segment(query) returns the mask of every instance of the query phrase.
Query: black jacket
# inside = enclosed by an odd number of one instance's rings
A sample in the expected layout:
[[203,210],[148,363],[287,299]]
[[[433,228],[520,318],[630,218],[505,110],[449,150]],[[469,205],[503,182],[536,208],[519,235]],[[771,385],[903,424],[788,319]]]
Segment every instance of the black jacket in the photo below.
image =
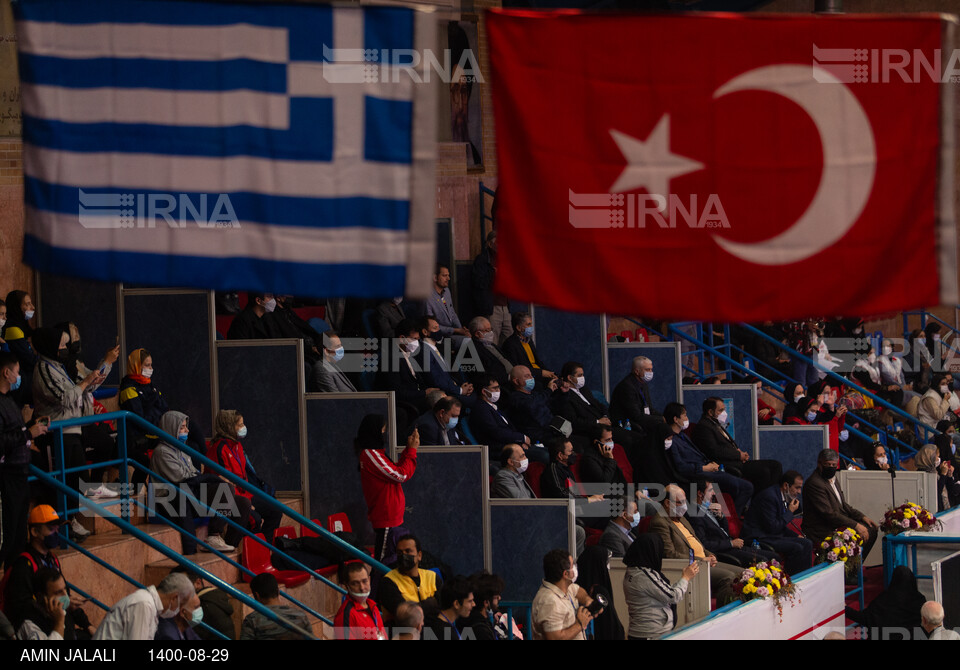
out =
[[[234,610],[229,597],[226,593],[214,587],[209,587],[200,591],[199,595],[203,613],[203,621],[210,626],[232,640],[236,639],[236,629],[232,617]],[[216,640],[220,639],[211,632],[202,627],[196,627],[196,632],[202,640]]]
[[724,466],[725,470],[739,476],[741,469],[740,451],[734,442],[716,420],[704,415],[697,424],[693,427],[692,434],[693,441],[703,454],[711,461]]
[[587,483],[626,484],[626,479],[615,459],[604,457],[595,444],[590,444],[583,452],[580,462],[580,475],[581,481]]
[[270,339],[283,337],[276,322],[267,313],[261,319],[249,305],[235,317],[227,333],[227,339],[232,340],[261,339]]
[[0,467],[11,471],[15,469],[25,471],[31,460],[30,449],[27,443],[29,437],[22,416],[21,410],[9,394],[0,395]]
[[473,306],[475,314],[487,317],[493,313],[494,299],[492,289],[495,277],[496,271],[492,261],[492,256],[489,248],[485,248],[474,260],[471,278],[473,290]]
[[579,390],[587,402],[580,398],[575,391],[571,390],[563,394],[562,402],[558,406],[558,414],[571,422],[574,432],[593,438],[592,432],[596,427],[598,419],[603,418],[606,414],[605,410],[586,388]]
[[504,355],[513,365],[522,365],[529,368],[534,378],[540,380],[542,377],[542,371],[545,366],[543,362],[538,356],[536,347],[532,339],[527,343],[530,347],[535,363],[539,368],[533,367],[520,339],[518,335],[515,333],[505,340],[501,348]]
[[[611,397],[610,410],[610,419],[617,423],[629,421],[633,430],[654,431],[659,425],[664,423],[663,417],[652,408],[652,401],[649,389],[645,381],[638,379],[634,374],[630,373],[616,386]],[[644,410],[649,408],[649,414]]]

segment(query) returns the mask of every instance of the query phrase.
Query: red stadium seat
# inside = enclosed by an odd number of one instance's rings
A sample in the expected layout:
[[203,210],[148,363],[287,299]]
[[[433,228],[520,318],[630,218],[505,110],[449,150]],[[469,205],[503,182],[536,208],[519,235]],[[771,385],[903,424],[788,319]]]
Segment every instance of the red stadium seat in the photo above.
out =
[[530,461],[524,476],[537,498],[541,498],[540,478],[546,467],[543,463]]
[[602,533],[599,529],[591,528],[585,528],[586,535],[585,540],[585,546],[594,546],[598,545]]
[[631,342],[633,339],[633,332],[628,330],[623,330],[620,335],[625,342]]
[[333,514],[328,516],[326,528],[332,533],[341,532],[352,532],[352,528],[348,517],[346,513],[340,512],[342,513]]
[[[270,558],[270,551],[251,537],[244,537],[242,544],[242,565],[256,575],[264,573],[272,573],[279,583],[289,588],[295,587],[306,583],[310,578],[310,574],[304,571],[286,570],[279,570],[272,565]],[[252,581],[252,576],[245,572],[243,577],[246,582]],[[257,537],[264,539],[263,535],[258,532]]]
[[627,456],[623,447],[619,444],[615,444],[613,452],[614,457],[624,476],[627,482],[633,482],[633,473],[632,466]]
[[726,506],[729,512],[726,517],[729,525],[729,533],[732,539],[738,539],[742,530],[743,523],[734,506],[734,502],[732,496],[726,492],[722,494]]
[[[301,537],[318,537],[318,533],[313,532],[312,530],[305,526],[301,527]],[[319,519],[311,519],[318,527],[323,527],[323,525]]]
[[635,331],[634,340],[636,342],[645,342],[649,341],[649,335],[646,329],[640,328]]

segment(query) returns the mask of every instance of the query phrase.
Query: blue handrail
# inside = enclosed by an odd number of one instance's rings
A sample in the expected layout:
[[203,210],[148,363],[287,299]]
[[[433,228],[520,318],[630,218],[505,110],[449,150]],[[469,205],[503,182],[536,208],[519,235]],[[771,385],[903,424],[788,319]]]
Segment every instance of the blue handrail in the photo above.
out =
[[[281,616],[202,567],[193,563],[171,548],[165,545],[127,521],[114,514],[104,507],[81,495],[82,504],[168,558],[198,574],[209,582],[249,607],[287,628],[314,639],[312,632],[305,631],[291,621]],[[71,489],[35,466],[30,464],[30,471],[42,482],[64,495],[76,495]],[[138,583],[101,559],[83,549],[71,540],[65,538],[66,542],[117,575],[134,584]],[[102,417],[110,415],[98,415]]]

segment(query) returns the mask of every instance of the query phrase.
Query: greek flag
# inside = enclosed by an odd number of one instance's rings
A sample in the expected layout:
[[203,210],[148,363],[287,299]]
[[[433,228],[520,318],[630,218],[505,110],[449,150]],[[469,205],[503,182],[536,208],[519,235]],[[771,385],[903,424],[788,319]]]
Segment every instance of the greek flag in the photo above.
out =
[[[434,47],[436,24],[430,15],[400,7],[343,7],[274,3],[240,4],[150,0],[24,0],[16,4],[22,86],[26,228],[24,260],[40,271],[157,286],[189,286],[222,290],[240,289],[330,297],[426,296],[435,260],[434,187],[436,84],[418,83],[416,56]],[[391,56],[413,53],[399,66]]]

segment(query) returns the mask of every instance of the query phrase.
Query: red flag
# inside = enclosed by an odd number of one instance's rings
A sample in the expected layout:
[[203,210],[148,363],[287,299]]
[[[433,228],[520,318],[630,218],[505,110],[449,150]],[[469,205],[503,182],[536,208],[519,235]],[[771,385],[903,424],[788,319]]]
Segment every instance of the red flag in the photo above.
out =
[[934,15],[865,17],[703,15],[659,16],[494,10],[487,18],[499,163],[497,290],[510,297],[569,310],[717,321],[784,319],[810,315],[873,314],[958,301],[954,211],[952,73],[960,79],[960,67],[945,46],[953,27]]

